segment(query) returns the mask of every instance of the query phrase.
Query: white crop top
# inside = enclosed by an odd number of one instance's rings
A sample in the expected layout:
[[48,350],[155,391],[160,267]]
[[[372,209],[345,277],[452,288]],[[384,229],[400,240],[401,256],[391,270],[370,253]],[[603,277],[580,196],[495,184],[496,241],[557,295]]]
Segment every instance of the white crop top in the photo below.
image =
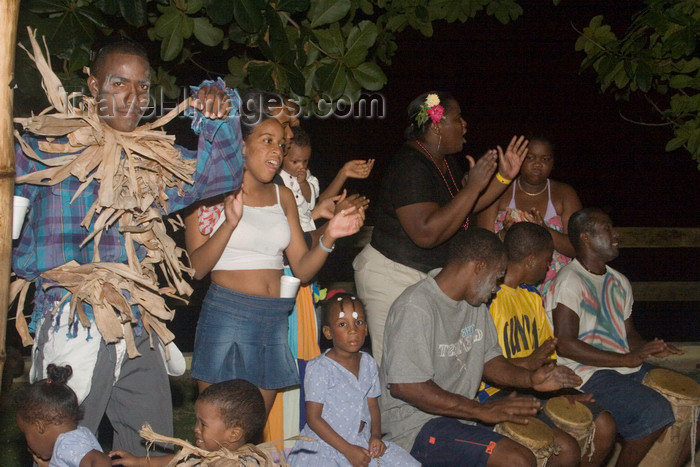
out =
[[[234,230],[219,260],[212,270],[247,270],[270,269],[283,269],[283,252],[289,244],[291,237],[291,231],[285,214],[281,206],[279,198],[279,186],[275,185],[277,192],[277,205],[258,207],[243,206],[242,216],[237,226]],[[220,227],[225,220],[225,213],[223,212],[217,221],[211,235]]]

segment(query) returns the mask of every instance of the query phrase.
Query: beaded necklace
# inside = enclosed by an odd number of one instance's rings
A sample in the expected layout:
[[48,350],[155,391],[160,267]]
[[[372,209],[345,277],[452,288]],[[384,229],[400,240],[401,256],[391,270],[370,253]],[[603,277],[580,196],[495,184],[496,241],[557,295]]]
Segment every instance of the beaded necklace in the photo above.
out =
[[[420,148],[429,158],[433,163],[437,170],[440,174],[447,188],[451,198],[454,198],[459,191],[458,186],[454,178],[448,163],[445,161],[445,166],[454,187],[456,191],[454,193],[444,174],[440,169],[437,163],[428,149],[422,145],[420,141],[416,139],[415,142]],[[467,216],[461,228],[465,230],[469,227],[469,217]]]

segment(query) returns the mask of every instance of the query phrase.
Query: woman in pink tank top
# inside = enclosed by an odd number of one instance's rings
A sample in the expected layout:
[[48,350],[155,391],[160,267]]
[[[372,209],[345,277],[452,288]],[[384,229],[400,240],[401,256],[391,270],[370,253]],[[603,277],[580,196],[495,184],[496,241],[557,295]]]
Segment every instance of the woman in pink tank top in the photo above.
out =
[[477,221],[478,225],[500,234],[516,222],[527,221],[537,223],[549,229],[554,241],[555,252],[544,282],[538,286],[539,293],[545,298],[549,285],[559,269],[569,262],[575,253],[567,235],[567,226],[570,215],[583,207],[574,189],[567,184],[549,179],[554,160],[552,143],[543,137],[532,137],[530,141],[527,155],[522,164],[518,178],[493,204],[479,214]]

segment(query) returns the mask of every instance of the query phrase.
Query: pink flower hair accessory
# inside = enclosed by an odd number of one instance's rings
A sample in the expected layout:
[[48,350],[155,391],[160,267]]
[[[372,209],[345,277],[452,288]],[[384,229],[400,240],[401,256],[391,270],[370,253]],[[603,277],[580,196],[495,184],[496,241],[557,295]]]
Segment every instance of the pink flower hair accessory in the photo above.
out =
[[435,124],[439,123],[444,117],[444,108],[440,103],[440,99],[436,93],[429,93],[426,98],[415,117],[416,122],[420,128],[429,120]]

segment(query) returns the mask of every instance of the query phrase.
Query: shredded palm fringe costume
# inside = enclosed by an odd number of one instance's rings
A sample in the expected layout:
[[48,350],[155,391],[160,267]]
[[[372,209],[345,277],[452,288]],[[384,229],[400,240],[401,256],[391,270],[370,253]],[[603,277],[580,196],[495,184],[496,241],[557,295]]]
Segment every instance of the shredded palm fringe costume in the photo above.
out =
[[[99,182],[98,197],[81,223],[90,233],[81,246],[94,241],[94,254],[91,264],[80,264],[73,260],[40,275],[71,292],[51,312],[56,313],[66,300],[70,300],[69,322],[79,319],[85,328],[92,326],[83,309],[83,302],[92,306],[96,325],[105,342],[110,343],[125,339],[129,358],[138,357],[131,324],[137,321],[131,306],[139,306],[144,329],[148,332],[152,347],[154,331],[166,347],[175,337],[166,327],[165,322],[173,319],[174,311],[167,306],[164,297],[173,297],[185,301],[193,290],[183,277],[183,272],[193,272],[181,260],[186,254],[167,233],[160,211],[168,213],[168,201],[165,188],[180,188],[193,182],[196,161],[183,158],[174,145],[174,136],[168,135],[160,128],[189,106],[189,98],[157,121],[140,126],[128,134],[115,130],[98,120],[96,99],[80,94],[67,95],[59,79],[52,70],[36,39],[36,33],[29,29],[32,52],[26,51],[34,61],[43,78],[42,84],[51,106],[35,116],[15,119],[25,130],[47,138],[38,144],[42,152],[68,155],[42,160],[15,130],[15,135],[26,155],[51,167],[17,178],[15,182],[54,186],[72,175],[83,183],[72,199],[79,196],[83,189],[93,182]],[[100,262],[98,247],[102,231],[116,223],[124,236],[128,263]],[[16,326],[25,346],[33,343],[22,310],[29,284],[25,279],[17,279],[10,286],[10,303],[19,295]],[[139,261],[134,243],[142,245],[147,254]],[[156,267],[168,285],[159,287]],[[71,102],[80,99],[76,108]]]

